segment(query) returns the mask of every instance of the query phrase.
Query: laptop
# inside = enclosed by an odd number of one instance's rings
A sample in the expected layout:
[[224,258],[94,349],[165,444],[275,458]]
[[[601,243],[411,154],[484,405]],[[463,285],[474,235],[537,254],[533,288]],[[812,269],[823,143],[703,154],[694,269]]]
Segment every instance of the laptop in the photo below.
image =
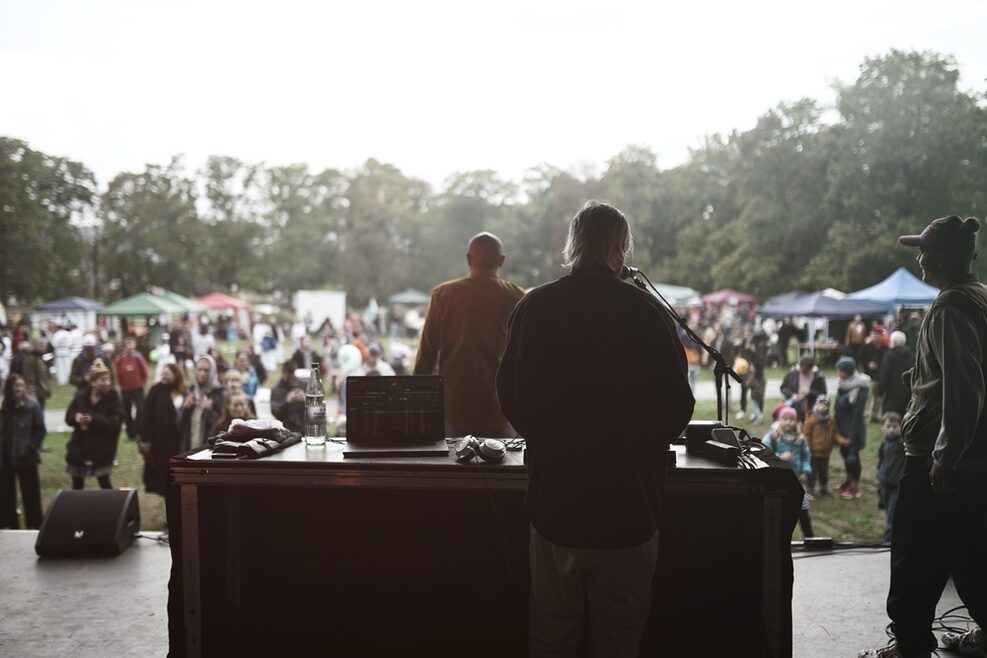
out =
[[446,456],[450,453],[445,438],[443,380],[441,376],[351,376],[346,378],[346,442],[343,452],[344,457],[379,457]]

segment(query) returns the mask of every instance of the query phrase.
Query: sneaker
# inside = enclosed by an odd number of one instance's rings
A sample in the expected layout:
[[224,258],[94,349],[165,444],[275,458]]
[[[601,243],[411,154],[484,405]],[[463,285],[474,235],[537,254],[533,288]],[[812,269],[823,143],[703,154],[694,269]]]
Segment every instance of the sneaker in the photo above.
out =
[[840,484],[835,488],[836,494],[841,494],[849,487],[850,483],[849,479],[846,479]]
[[[858,658],[906,658],[903,654],[898,651],[896,644],[893,640],[892,643],[880,648],[863,650],[858,653]],[[934,653],[930,652],[922,655],[932,658]]]
[[953,632],[948,632],[942,635],[941,642],[943,648],[960,654],[966,656],[978,656],[982,657],[987,656],[987,633],[978,627],[965,633]]
[[736,420],[740,420],[744,419],[745,415],[746,415],[744,411],[740,410],[740,411],[736,412],[735,417]]

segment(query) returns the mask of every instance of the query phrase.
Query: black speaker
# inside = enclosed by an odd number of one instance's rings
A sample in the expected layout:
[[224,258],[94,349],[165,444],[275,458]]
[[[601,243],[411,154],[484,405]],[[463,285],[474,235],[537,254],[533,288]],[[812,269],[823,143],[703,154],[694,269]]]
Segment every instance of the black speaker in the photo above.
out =
[[82,557],[118,555],[128,547],[140,530],[140,513],[136,490],[78,490],[58,491],[51,500],[41,526],[35,546],[37,555],[44,557]]
[[688,425],[685,432],[686,440],[687,452],[691,454],[703,454],[706,441],[711,439],[712,430],[723,426],[722,422],[715,420],[691,420]]

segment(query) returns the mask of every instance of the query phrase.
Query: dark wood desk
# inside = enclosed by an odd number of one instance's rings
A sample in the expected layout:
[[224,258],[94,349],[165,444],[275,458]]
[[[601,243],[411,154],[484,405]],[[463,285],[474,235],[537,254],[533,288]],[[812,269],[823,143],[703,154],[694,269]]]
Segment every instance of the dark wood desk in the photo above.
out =
[[[503,464],[458,464],[453,458],[343,459],[341,445],[331,444],[323,448],[295,447],[258,461],[212,461],[206,451],[172,459],[168,509],[174,559],[169,604],[172,655],[186,655],[484,656],[525,656],[527,619],[527,519],[522,505],[527,472],[520,453],[511,452]],[[802,493],[793,472],[780,467],[751,471],[729,468],[687,454],[677,445],[678,466],[668,473],[652,614],[644,636],[642,655],[696,655],[698,641],[708,636],[729,637],[733,656],[790,656],[792,567],[789,543]]]

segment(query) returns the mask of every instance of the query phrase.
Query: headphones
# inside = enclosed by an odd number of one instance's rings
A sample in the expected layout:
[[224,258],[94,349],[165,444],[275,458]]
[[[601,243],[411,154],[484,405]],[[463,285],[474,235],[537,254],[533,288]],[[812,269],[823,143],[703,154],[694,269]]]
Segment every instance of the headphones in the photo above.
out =
[[455,451],[457,460],[461,462],[468,462],[478,457],[487,462],[501,462],[506,454],[506,446],[502,441],[495,439],[487,439],[479,440],[472,435],[466,435],[455,444]]

